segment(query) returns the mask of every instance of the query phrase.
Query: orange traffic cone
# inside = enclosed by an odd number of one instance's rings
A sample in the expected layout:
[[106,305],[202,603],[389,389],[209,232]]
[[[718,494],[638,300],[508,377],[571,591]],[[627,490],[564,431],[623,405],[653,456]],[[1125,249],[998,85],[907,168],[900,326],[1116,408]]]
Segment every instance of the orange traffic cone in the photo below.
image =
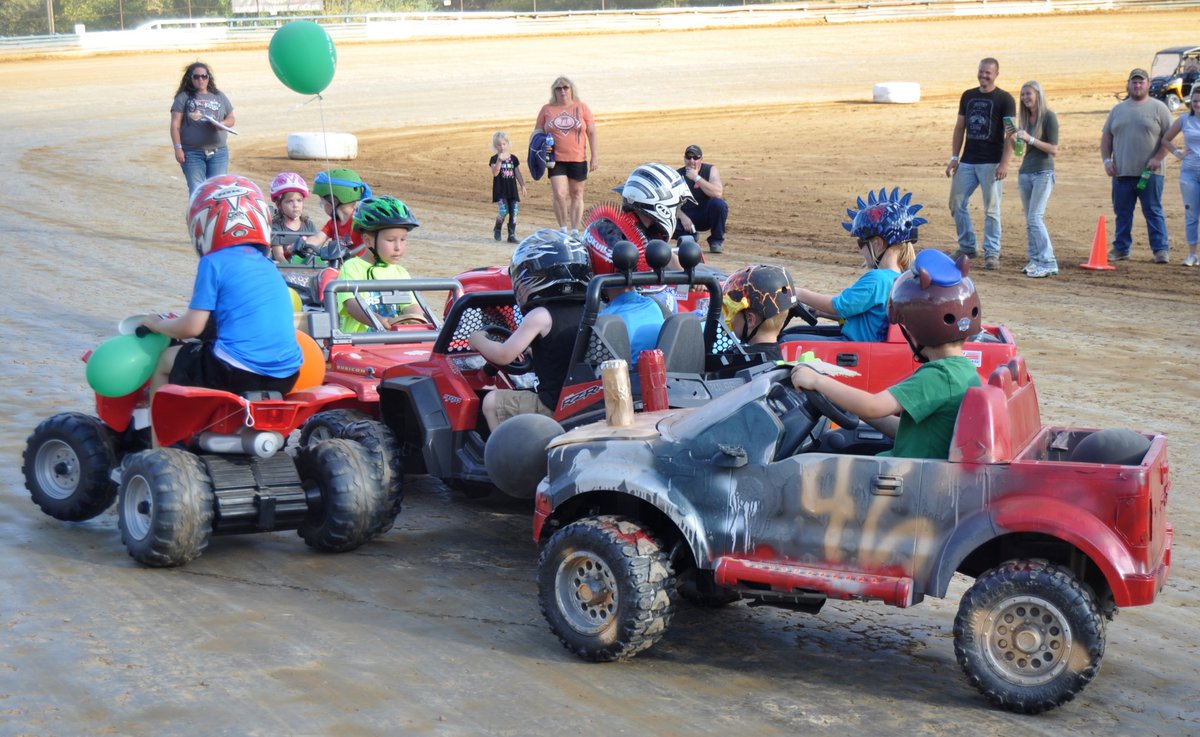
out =
[[1105,220],[1104,216],[1100,216],[1095,234],[1091,253],[1087,263],[1080,264],[1081,268],[1092,270],[1115,270],[1114,266],[1109,265],[1107,254],[1107,241]]

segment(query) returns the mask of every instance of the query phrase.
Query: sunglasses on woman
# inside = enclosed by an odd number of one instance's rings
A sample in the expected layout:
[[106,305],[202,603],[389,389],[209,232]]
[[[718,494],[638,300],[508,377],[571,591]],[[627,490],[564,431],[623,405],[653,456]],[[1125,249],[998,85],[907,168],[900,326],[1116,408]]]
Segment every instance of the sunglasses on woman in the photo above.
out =
[[192,79],[209,79],[209,74],[199,74],[193,73],[191,76]]

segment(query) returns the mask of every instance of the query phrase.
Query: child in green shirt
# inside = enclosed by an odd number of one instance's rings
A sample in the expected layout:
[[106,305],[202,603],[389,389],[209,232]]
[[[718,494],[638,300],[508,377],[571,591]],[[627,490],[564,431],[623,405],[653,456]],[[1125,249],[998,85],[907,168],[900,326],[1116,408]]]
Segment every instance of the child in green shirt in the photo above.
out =
[[[406,253],[408,234],[419,225],[413,213],[404,202],[390,196],[370,197],[359,202],[353,217],[354,228],[362,233],[365,249],[360,256],[348,259],[339,271],[338,280],[347,281],[382,280],[402,280],[410,278],[409,272],[399,263]],[[340,330],[346,333],[365,332],[373,328],[387,330],[404,323],[426,322],[422,309],[414,299],[404,303],[386,302],[380,292],[363,291],[359,293],[342,292],[337,295],[341,320]]]
[[923,364],[913,375],[884,391],[871,393],[843,384],[800,363],[793,369],[791,377],[795,388],[818,391],[836,404],[865,420],[895,440],[890,456],[947,459],[959,408],[968,387],[981,385],[975,365],[963,355],[963,343],[981,330],[980,302],[972,280],[968,279],[969,259],[962,258],[956,263],[940,251],[926,250],[918,254],[911,268],[897,279],[888,302],[888,321],[899,324],[917,360]]

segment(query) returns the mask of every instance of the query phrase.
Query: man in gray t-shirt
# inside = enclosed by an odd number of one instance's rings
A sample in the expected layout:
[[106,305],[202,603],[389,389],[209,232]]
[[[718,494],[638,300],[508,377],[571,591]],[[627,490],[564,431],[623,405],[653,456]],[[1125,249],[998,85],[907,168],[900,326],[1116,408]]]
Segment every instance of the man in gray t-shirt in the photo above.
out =
[[[1156,172],[1147,168],[1172,120],[1166,104],[1149,96],[1149,76],[1145,70],[1136,68],[1131,71],[1127,81],[1128,97],[1111,110],[1103,128],[1100,145],[1105,171],[1112,179],[1112,202],[1116,220],[1112,248],[1108,255],[1110,261],[1128,260],[1132,243],[1132,225],[1135,206],[1139,201],[1146,220],[1150,246],[1156,263],[1165,264],[1169,262],[1169,244],[1161,202],[1164,168]],[[1148,179],[1142,184],[1143,174]]]

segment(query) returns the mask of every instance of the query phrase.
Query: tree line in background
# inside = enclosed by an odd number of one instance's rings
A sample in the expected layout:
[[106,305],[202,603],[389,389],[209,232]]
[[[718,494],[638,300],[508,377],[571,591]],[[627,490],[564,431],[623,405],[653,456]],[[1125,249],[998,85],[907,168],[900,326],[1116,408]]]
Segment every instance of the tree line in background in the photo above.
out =
[[[83,24],[88,31],[133,29],[147,21],[196,17],[233,17],[230,0],[3,0],[0,4],[0,37],[43,35],[51,33],[51,7],[53,14],[53,33],[73,33],[75,24]],[[451,0],[449,7],[441,0],[324,0],[324,14],[332,15],[377,12],[444,12],[475,11],[510,12],[548,12],[571,10],[626,9],[665,7],[699,7],[743,4],[743,2],[724,0]],[[756,0],[756,5],[774,0]]]

